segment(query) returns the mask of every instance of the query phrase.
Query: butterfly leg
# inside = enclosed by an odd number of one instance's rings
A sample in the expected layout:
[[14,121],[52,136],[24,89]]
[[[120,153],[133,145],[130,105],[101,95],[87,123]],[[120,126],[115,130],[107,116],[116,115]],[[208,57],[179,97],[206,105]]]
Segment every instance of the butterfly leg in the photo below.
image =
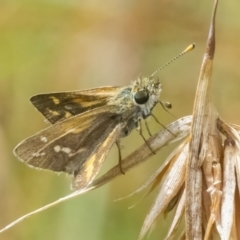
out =
[[152,135],[151,133],[146,119],[144,119],[145,125],[148,132],[149,136],[153,136]]
[[119,161],[119,168],[121,173],[124,174],[126,173],[123,171],[122,164],[122,160],[121,149],[120,140],[117,140],[116,143],[118,149]]
[[142,137],[144,141],[153,154],[156,154],[148,143],[146,139],[142,133],[142,129],[141,120],[139,117],[138,122],[138,128],[137,128],[141,137]]
[[174,136],[177,136],[175,134],[171,132],[171,131],[158,121],[157,117],[155,116],[151,113],[151,115],[158,124],[168,131]]

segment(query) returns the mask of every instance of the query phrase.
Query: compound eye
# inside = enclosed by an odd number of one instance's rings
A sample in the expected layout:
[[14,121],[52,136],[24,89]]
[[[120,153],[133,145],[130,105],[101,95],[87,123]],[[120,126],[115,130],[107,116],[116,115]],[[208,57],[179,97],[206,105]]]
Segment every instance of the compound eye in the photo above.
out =
[[137,92],[136,93],[134,96],[135,102],[138,104],[144,104],[148,101],[149,97],[149,95],[147,91],[146,90],[142,90]]

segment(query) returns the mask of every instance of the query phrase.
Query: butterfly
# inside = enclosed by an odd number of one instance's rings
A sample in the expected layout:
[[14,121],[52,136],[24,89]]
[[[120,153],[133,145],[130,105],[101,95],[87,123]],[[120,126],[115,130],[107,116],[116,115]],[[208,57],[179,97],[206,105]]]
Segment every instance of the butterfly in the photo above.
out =
[[64,172],[74,176],[73,188],[78,189],[87,187],[92,181],[100,170],[102,164],[113,144],[117,142],[120,138],[125,137],[135,128],[139,128],[140,121],[149,117],[154,106],[158,103],[161,90],[161,85],[158,79],[150,78],[139,78],[127,87],[103,87],[79,91],[55,93],[41,94],[34,96],[30,99],[32,103],[52,125],[18,144],[14,151],[16,156],[27,165],[42,169],[48,169],[57,172]]

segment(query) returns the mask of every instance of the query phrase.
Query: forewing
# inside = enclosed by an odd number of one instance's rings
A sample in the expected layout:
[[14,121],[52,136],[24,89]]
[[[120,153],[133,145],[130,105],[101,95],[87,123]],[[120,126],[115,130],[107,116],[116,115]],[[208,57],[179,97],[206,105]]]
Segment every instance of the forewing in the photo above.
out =
[[106,105],[109,99],[110,98],[116,95],[121,88],[117,87],[103,87],[99,88],[85,90],[70,92],[63,92],[55,93],[41,94],[34,96],[30,99],[32,103],[43,115],[49,122],[53,124],[62,121],[66,119],[84,112],[90,110]]
[[[17,157],[28,165],[42,169],[47,169],[58,172],[64,172],[76,176],[83,171],[85,181],[91,180],[94,174],[91,168],[90,164],[85,164],[88,159],[93,165],[92,169],[98,169],[99,167],[98,161],[102,162],[107,154],[103,153],[104,149],[108,151],[118,136],[116,130],[120,125],[120,116],[110,111],[110,106],[106,106],[76,116],[51,126],[48,128],[21,142],[14,150]],[[107,147],[107,137],[112,135],[110,143]],[[91,173],[87,173],[88,170]]]

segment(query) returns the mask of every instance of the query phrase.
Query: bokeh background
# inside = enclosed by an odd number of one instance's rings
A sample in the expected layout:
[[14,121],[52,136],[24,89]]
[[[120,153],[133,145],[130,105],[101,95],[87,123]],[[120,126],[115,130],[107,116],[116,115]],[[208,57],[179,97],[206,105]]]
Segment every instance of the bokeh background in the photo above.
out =
[[[22,215],[70,193],[70,179],[63,174],[59,176],[53,173],[29,168],[14,157],[11,151],[17,143],[47,126],[42,117],[28,101],[31,96],[40,93],[76,90],[107,85],[125,86],[140,75],[149,76],[155,70],[180,52],[192,42],[196,42],[196,49],[159,73],[159,77],[163,85],[162,100],[170,101],[174,107],[171,111],[174,117],[161,109],[160,105],[155,108],[154,113],[163,124],[167,124],[182,116],[191,114],[196,86],[207,37],[213,1],[141,0],[88,1],[74,0],[1,0],[0,5],[0,228],[4,226]],[[61,204],[28,219],[0,235],[0,239],[13,239],[90,240],[130,240],[137,239],[143,221],[157,193],[155,191],[134,208],[128,211],[128,207],[137,202],[141,194],[119,202],[113,202],[117,198],[122,197],[135,190],[156,170],[173,147],[169,146],[140,166],[99,189]],[[221,116],[229,122],[240,124],[240,2],[235,0],[220,1],[217,17],[216,50],[213,73],[213,95],[215,104]],[[135,131],[121,143],[125,147],[121,153],[125,156],[142,144],[142,140]],[[168,221],[160,217],[149,239],[162,239],[167,230]],[[104,164],[102,173],[118,161],[115,145]],[[153,133],[162,129],[151,119],[150,127]]]

